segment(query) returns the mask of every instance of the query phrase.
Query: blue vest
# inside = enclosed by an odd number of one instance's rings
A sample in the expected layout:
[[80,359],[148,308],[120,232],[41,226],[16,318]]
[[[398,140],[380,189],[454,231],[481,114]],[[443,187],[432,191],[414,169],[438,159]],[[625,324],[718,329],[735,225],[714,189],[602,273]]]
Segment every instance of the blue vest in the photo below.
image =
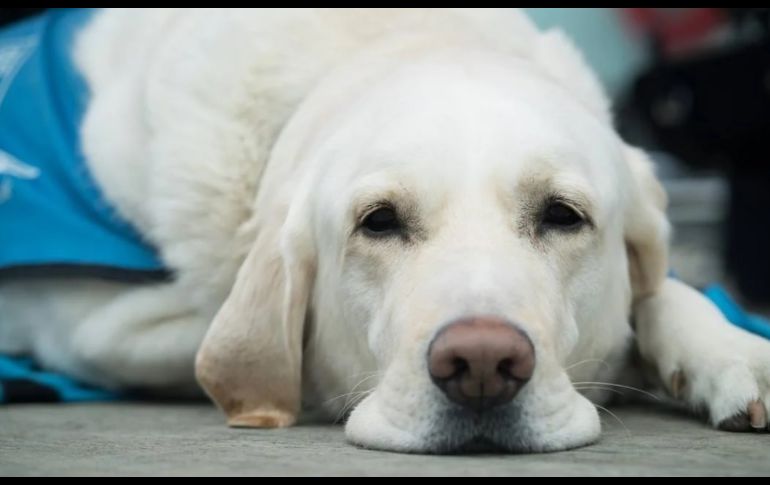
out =
[[168,275],[157,253],[115,209],[105,198],[90,174],[79,141],[80,124],[89,99],[88,87],[76,69],[72,57],[73,39],[94,12],[88,9],[55,9],[0,31],[0,279],[19,276],[93,276],[124,280],[165,279]]

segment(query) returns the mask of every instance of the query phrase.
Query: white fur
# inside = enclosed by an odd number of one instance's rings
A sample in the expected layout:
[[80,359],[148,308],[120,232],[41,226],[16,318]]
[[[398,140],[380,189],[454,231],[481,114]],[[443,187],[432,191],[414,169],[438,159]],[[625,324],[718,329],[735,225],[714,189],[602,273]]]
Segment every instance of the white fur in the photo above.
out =
[[[624,371],[632,334],[628,319],[636,299],[641,352],[665,376],[682,366],[692,376],[687,401],[709,408],[714,424],[741,411],[751,399],[769,397],[768,343],[731,328],[700,296],[662,278],[666,267],[664,200],[643,156],[625,146],[612,129],[607,99],[569,41],[557,32],[540,34],[526,18],[514,10],[166,10],[114,9],[100,14],[78,40],[76,58],[94,94],[80,135],[91,169],[110,201],[154,244],[177,278],[165,285],[136,286],[96,282],[7,282],[0,286],[0,350],[32,353],[47,366],[108,387],[144,387],[171,394],[196,390],[193,362],[201,340],[209,333],[198,357],[198,377],[235,425],[277,426],[293,423],[300,399],[334,418],[354,408],[346,426],[349,439],[359,445],[405,451],[448,451],[480,437],[509,450],[546,451],[585,445],[599,437],[599,415],[585,396],[601,403],[608,395],[600,390],[577,391],[572,381],[617,381]],[[427,375],[424,356],[432,336],[446,323],[464,315],[494,313],[515,322],[532,337],[538,357],[534,376],[511,405],[474,424],[457,416]],[[354,228],[362,207],[385,199],[409,211],[417,226],[409,241],[372,241]],[[594,224],[575,233],[537,232],[536,209],[546,193],[580,202]]]

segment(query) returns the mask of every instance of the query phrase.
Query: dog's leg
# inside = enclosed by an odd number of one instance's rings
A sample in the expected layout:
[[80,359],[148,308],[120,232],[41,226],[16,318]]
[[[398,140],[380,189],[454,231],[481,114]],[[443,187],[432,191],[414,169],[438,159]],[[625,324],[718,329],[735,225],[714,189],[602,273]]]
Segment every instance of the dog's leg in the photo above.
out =
[[633,309],[640,354],[654,369],[663,386],[674,398],[682,401],[693,409],[706,412],[712,424],[723,429],[738,431],[767,429],[770,412],[770,342],[730,324],[710,301],[695,290],[676,280],[667,279],[657,293],[637,303]]
[[182,291],[174,285],[140,287],[126,292],[90,314],[77,328],[72,340],[73,355],[90,373],[89,379],[111,387],[128,388],[138,387],[161,393],[174,393],[197,389],[194,376],[194,358],[209,323],[208,319],[196,312],[186,300]]

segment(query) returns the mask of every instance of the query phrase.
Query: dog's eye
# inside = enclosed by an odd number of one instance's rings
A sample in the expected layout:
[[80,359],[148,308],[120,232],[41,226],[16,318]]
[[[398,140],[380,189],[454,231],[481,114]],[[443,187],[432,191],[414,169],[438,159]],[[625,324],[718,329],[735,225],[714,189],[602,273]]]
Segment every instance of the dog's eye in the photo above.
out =
[[579,227],[584,221],[583,217],[580,214],[570,207],[560,202],[551,202],[546,209],[542,221],[544,225],[567,229],[571,229]]
[[374,210],[365,217],[361,225],[364,231],[370,235],[377,236],[384,236],[401,230],[401,224],[394,209],[385,207]]

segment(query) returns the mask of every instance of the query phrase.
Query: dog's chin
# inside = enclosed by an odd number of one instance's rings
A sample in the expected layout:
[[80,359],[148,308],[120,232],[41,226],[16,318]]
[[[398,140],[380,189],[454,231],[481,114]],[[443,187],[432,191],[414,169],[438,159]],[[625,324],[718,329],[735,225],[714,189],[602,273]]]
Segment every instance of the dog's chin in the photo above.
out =
[[428,418],[422,419],[400,413],[395,415],[391,410],[381,410],[381,403],[374,394],[365,399],[351,414],[346,426],[346,436],[349,442],[363,448],[406,453],[425,454],[504,454],[554,452],[581,447],[595,442],[600,434],[599,417],[595,407],[584,397],[575,393],[568,403],[554,409],[532,411],[519,405],[511,405],[495,409],[481,415],[465,411],[453,406],[435,405]]

